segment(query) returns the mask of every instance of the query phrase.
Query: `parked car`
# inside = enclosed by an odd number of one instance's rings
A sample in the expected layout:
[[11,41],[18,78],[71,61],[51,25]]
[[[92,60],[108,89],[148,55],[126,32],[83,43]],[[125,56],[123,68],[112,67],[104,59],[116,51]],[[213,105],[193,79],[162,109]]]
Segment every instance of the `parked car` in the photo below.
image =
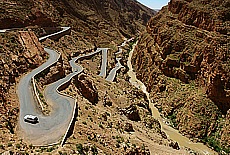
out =
[[24,118],[25,123],[26,122],[33,123],[34,124],[39,122],[39,120],[37,116],[31,115],[25,115]]

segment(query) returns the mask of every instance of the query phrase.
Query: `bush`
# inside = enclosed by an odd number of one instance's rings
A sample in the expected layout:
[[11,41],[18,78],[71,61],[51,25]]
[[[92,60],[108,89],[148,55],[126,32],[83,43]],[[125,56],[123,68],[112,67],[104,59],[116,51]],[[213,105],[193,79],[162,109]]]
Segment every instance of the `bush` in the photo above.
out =
[[4,147],[1,143],[0,145],[0,149],[4,149]]
[[87,125],[87,123],[85,121],[81,123],[85,124],[83,125]]
[[83,149],[83,148],[82,144],[76,144],[76,148],[77,150],[80,154],[84,154]]
[[226,149],[221,147],[220,142],[213,136],[209,136],[211,137],[205,137],[203,140],[203,142],[208,144],[209,146],[213,147],[214,150],[218,152],[221,152],[222,150],[226,152],[227,153],[229,153],[229,150]]
[[59,151],[57,152],[61,155],[67,155],[67,153],[65,152],[61,153],[63,152]]
[[33,149],[33,145],[31,143],[29,146],[30,149]]
[[103,129],[103,126],[100,122],[99,127]]
[[55,149],[53,147],[49,147],[48,149],[47,147],[47,152],[51,152]]
[[98,153],[97,147],[94,145],[91,147],[91,150],[93,155],[97,155]]
[[20,149],[20,144],[16,144],[16,148],[19,149]]
[[9,144],[8,142],[8,147],[11,147],[12,145],[11,141]]

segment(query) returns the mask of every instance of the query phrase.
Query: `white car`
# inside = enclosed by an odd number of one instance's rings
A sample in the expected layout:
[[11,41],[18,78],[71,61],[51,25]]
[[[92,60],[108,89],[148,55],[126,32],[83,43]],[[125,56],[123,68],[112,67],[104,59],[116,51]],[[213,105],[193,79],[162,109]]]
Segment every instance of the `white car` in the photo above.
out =
[[34,124],[39,122],[39,120],[37,116],[31,115],[25,115],[24,117],[24,121],[27,122],[33,123]]

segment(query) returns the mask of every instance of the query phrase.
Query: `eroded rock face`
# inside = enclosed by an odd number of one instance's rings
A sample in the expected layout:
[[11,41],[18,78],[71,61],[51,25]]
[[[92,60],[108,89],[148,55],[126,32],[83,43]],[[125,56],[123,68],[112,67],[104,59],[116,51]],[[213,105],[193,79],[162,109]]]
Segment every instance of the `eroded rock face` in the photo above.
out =
[[93,104],[97,104],[98,102],[98,94],[97,90],[95,86],[92,82],[92,81],[89,80],[86,75],[81,74],[78,78],[75,78],[74,83],[77,88],[78,88],[80,93]]
[[225,84],[221,74],[213,74],[209,76],[209,80],[207,86],[207,90],[206,92],[209,98],[213,100],[219,108],[219,110],[220,108],[225,115],[227,112],[230,108],[230,96],[228,94],[228,90],[227,90],[224,88]]
[[30,31],[24,32],[14,33],[10,33],[3,35],[1,35],[0,39],[1,49],[3,49],[4,53],[3,52],[0,58],[1,68],[1,69],[0,73],[2,78],[1,79],[1,101],[5,101],[7,100],[5,95],[4,94],[8,92],[10,86],[14,85],[16,82],[16,78],[23,74],[24,73],[38,66],[43,62],[43,57],[47,56],[46,55],[46,54],[34,33]]
[[[24,56],[28,63],[34,68],[38,67],[32,65],[37,63],[35,62],[41,62],[42,60],[43,59],[41,54],[46,55],[44,49],[41,45],[36,36],[32,31],[20,31],[19,34],[19,41],[26,50],[25,51]],[[16,55],[15,59],[17,57]]]
[[[227,44],[228,40],[226,36],[218,32],[214,35],[206,31],[203,31],[197,28],[202,28],[206,30],[214,31],[214,28],[210,29],[206,25],[206,29],[201,26],[194,27],[197,25],[191,26],[190,22],[186,22],[181,19],[183,15],[187,15],[187,8],[191,9],[190,13],[199,10],[192,10],[191,5],[196,2],[193,2],[172,0],[169,5],[168,8],[166,7],[155,17],[148,23],[147,30],[151,36],[147,36],[143,33],[141,40],[148,42],[146,49],[143,50],[137,49],[138,54],[134,55],[133,64],[137,59],[137,70],[141,70],[146,62],[143,62],[143,56],[149,59],[148,64],[150,67],[155,65],[167,76],[177,78],[186,83],[190,81],[190,80],[199,79],[203,84],[206,87],[208,96],[215,102],[225,115],[230,106],[230,99],[227,94],[230,87],[229,81],[230,77],[228,63],[230,59]],[[209,19],[204,17],[198,13],[195,19],[200,18],[204,19],[202,24],[208,23],[214,25],[209,21],[205,21]],[[147,40],[152,39],[160,48],[152,49],[150,48],[153,43],[152,43]],[[226,22],[227,18],[225,15],[224,19],[219,19],[217,20]],[[139,78],[145,79],[144,75]],[[153,80],[149,80],[148,85]],[[206,4],[201,6],[205,8]],[[148,73],[153,71],[152,68]],[[150,53],[150,56],[145,54]],[[227,5],[223,3],[222,6]]]
[[1,3],[0,7],[4,16],[3,15],[0,19],[1,23],[0,25],[0,29],[16,28],[20,28],[33,25],[37,25],[43,27],[48,27],[57,26],[56,22],[55,22],[42,11],[41,12],[42,9],[37,7],[36,3],[35,3],[32,1],[27,0],[23,0],[23,1],[20,0],[16,2],[11,1],[3,2]]
[[[229,10],[226,9],[229,7],[229,2],[220,0],[219,1],[213,0],[204,0],[200,2],[196,1],[188,0],[179,1],[181,0],[171,0],[168,9],[174,14],[178,14],[178,19],[184,23],[188,25],[192,25],[205,30],[212,31],[216,31],[223,34],[227,34],[227,22],[225,21],[229,20]],[[190,6],[195,5],[196,5],[196,9],[193,9],[195,8]],[[216,9],[213,8],[218,8]]]

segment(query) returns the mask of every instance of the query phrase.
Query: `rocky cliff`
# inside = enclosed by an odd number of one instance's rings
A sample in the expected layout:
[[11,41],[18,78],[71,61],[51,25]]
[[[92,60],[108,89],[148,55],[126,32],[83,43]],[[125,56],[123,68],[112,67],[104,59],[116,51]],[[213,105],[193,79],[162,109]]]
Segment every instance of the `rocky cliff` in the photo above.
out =
[[133,63],[137,72],[138,78],[142,80],[147,86],[153,100],[164,116],[170,118],[174,126],[191,138],[199,138],[201,139],[219,151],[223,149],[229,153],[229,137],[224,134],[228,129],[222,125],[224,122],[228,124],[229,120],[226,116],[230,108],[230,75],[229,30],[229,22],[230,5],[229,1],[221,0],[210,1],[204,0],[200,1],[196,0],[171,0],[168,6],[164,7],[159,13],[148,22],[147,27],[147,32],[143,32],[139,39],[139,43],[134,54]]

